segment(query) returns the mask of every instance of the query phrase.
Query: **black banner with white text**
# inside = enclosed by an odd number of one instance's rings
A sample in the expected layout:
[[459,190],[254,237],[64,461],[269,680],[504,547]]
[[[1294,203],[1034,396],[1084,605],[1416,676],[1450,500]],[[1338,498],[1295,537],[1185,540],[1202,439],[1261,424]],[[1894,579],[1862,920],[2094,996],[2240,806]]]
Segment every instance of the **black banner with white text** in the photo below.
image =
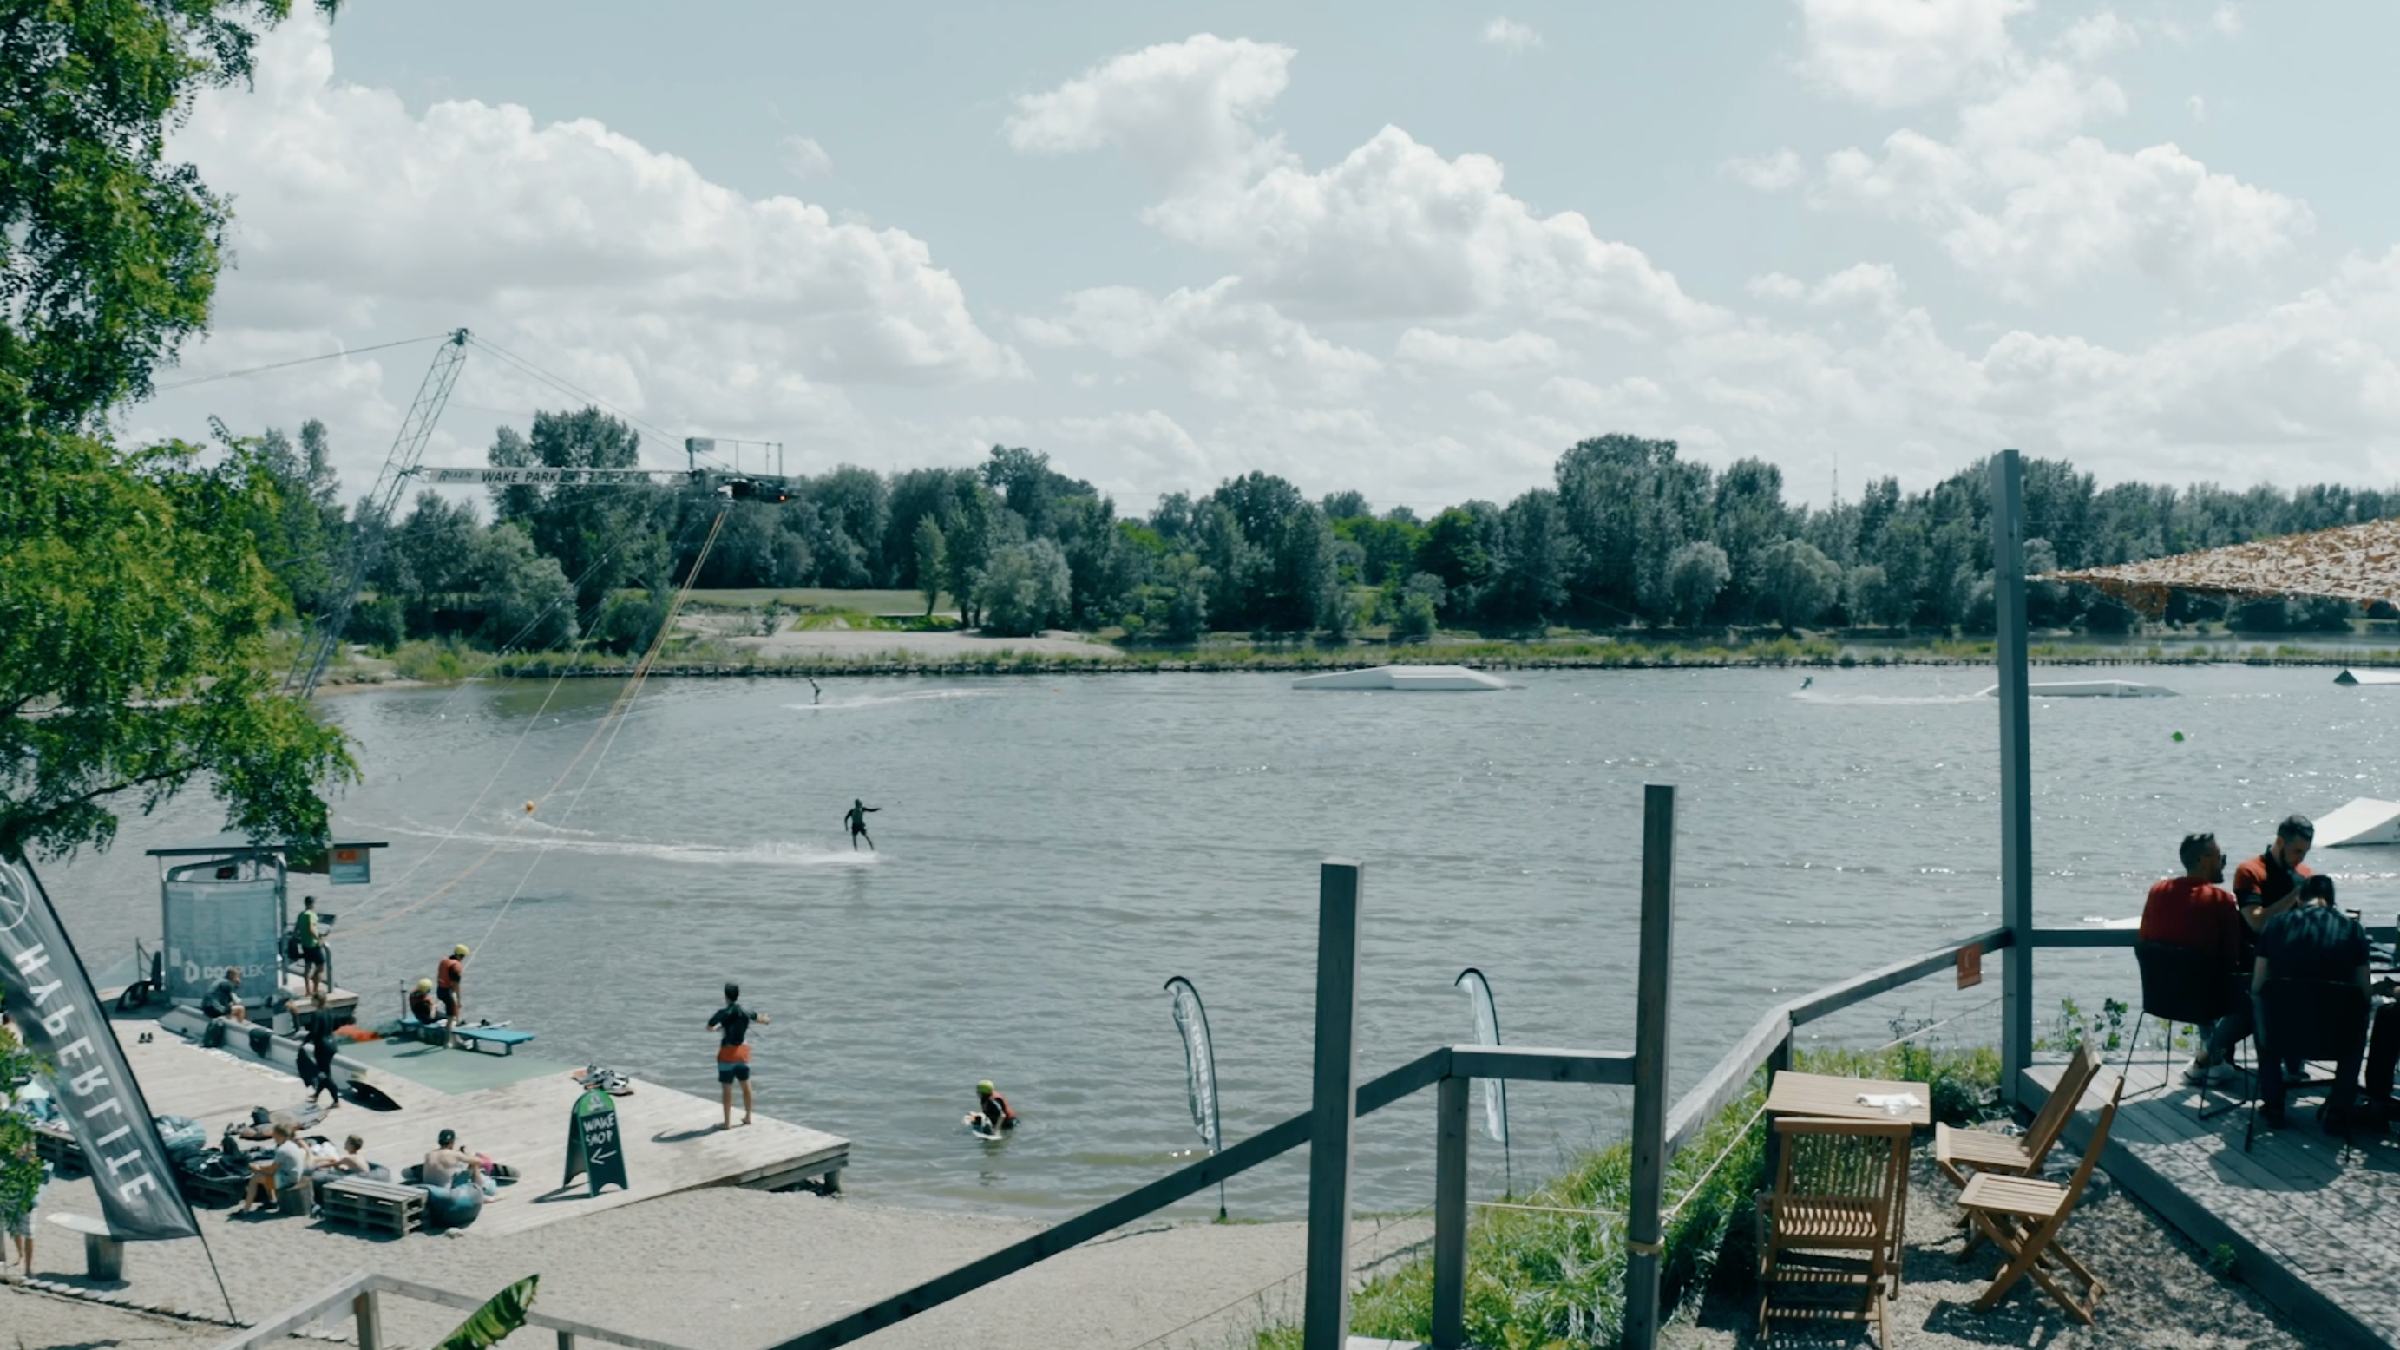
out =
[[27,1048],[50,1064],[56,1103],[82,1149],[112,1235],[123,1241],[160,1240],[198,1236],[196,1220],[176,1184],[172,1163],[99,999],[45,892],[31,870],[0,863],[0,996]]

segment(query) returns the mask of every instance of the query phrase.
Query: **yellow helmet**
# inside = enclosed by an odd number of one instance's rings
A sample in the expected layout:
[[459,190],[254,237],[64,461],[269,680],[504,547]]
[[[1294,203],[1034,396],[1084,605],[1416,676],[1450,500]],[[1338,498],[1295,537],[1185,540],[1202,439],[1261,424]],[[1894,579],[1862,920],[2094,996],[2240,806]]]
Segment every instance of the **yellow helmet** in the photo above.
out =
[[415,988],[416,992],[422,993],[431,992],[435,986],[431,978],[420,978],[416,983]]
[[453,953],[454,957],[463,958],[471,955],[471,950],[468,945],[462,943],[455,946]]

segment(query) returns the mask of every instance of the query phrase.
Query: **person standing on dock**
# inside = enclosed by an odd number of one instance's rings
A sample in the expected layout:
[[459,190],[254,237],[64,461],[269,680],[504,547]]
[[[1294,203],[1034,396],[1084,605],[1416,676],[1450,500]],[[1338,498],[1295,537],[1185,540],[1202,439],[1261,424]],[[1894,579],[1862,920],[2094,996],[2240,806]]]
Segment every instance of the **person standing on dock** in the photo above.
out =
[[471,947],[462,943],[455,946],[451,955],[437,965],[437,994],[449,1029],[455,1029],[459,1024],[463,1007],[463,978],[465,961],[471,954]]
[[864,814],[879,811],[880,808],[864,807],[862,799],[854,799],[853,805],[843,818],[849,832],[853,850],[857,848],[859,839],[864,838],[870,851],[876,851],[871,837],[867,831]]
[[716,1063],[723,1113],[723,1129],[733,1128],[731,1109],[735,1083],[739,1082],[744,1111],[742,1125],[752,1125],[754,1107],[750,1068],[751,1051],[746,1042],[746,1034],[751,1024],[768,1025],[770,1020],[764,1013],[755,1014],[741,1006],[739,984],[728,982],[722,986],[726,1004],[709,1018],[707,1026],[721,1033]]
[[292,934],[293,953],[303,964],[304,997],[319,1006],[329,987],[327,976],[328,956],[325,945],[325,938],[314,895],[304,898],[303,909],[295,921]]

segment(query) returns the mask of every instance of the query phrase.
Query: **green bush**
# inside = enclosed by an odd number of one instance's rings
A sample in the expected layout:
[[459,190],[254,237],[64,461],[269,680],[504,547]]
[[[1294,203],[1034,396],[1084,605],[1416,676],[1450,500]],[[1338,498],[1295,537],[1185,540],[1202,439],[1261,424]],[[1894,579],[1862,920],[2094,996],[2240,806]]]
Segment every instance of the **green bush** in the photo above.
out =
[[[1615,1344],[1622,1337],[1626,1225],[1631,1179],[1631,1147],[1623,1142],[1586,1155],[1521,1201],[1526,1210],[1485,1209],[1469,1229],[1465,1305],[1468,1343],[1519,1350]],[[1763,1070],[1667,1167],[1661,1266],[1662,1305],[1672,1308],[1697,1299],[1719,1266],[1752,1260],[1754,1195],[1770,1182],[1764,1173],[1767,1124],[1760,1114],[1767,1083]],[[1957,1125],[1989,1118],[1998,1107],[1999,1055],[1989,1048],[1954,1050],[1904,1045],[1871,1051],[1821,1050],[1797,1052],[1796,1065],[1814,1072],[1929,1082],[1936,1118]],[[1352,1330],[1357,1335],[1417,1341],[1431,1337],[1432,1273],[1430,1260],[1420,1259],[1363,1285],[1353,1298]],[[1300,1350],[1299,1329],[1279,1326],[1257,1334],[1258,1350]]]
[[395,597],[379,596],[372,599],[362,600],[355,605],[349,619],[346,636],[349,641],[387,652],[399,647],[405,640],[405,609]]
[[449,682],[466,678],[468,674],[468,650],[456,637],[437,640],[418,640],[404,643],[393,652],[391,657],[396,672],[405,679],[435,682]]

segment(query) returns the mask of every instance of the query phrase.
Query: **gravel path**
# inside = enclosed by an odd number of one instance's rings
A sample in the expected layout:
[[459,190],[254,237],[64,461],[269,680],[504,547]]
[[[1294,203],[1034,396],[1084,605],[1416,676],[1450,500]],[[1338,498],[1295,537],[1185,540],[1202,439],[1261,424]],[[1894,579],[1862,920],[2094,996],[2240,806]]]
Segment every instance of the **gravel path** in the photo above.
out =
[[[1894,1344],[1907,1350],[2015,1346],[2059,1350],[2132,1346],[2149,1350],[2217,1350],[2221,1347],[2314,1347],[2321,1343],[2279,1321],[2279,1314],[2247,1286],[2211,1274],[2204,1254],[2099,1171],[2060,1239],[2107,1284],[2094,1328],[2078,1326],[2029,1279],[1987,1315],[1971,1309],[2000,1265],[1988,1243],[1960,1263],[1963,1237],[1954,1188],[1932,1168],[1929,1152],[1919,1152],[1910,1187],[1902,1294],[1889,1309]],[[1695,1319],[1681,1319],[1662,1336],[1662,1344],[1678,1350],[1711,1350],[1756,1344],[1756,1287],[1745,1272],[1728,1272]],[[1816,1336],[1779,1328],[1774,1346],[1867,1346],[1873,1339],[1841,1328]],[[2049,1174],[2059,1181],[2076,1163],[2063,1149],[2053,1158]]]

